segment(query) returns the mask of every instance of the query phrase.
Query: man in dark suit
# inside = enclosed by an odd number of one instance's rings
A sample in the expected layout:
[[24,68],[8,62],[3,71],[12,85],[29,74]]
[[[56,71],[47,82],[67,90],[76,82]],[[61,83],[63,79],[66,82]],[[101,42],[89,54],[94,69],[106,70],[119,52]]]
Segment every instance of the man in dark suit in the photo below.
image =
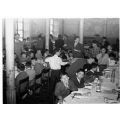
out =
[[81,69],[79,69],[76,73],[76,75],[70,79],[75,85],[77,88],[83,88],[85,86],[84,83],[85,82],[84,79],[84,71]]
[[45,40],[43,36],[41,36],[41,33],[38,37],[38,39],[36,43],[36,50],[41,50],[42,52],[42,54],[45,49]]
[[63,41],[62,35],[58,35],[58,40],[55,41],[55,47],[58,49],[63,49],[64,43],[64,39]]
[[75,58],[83,58],[84,56],[84,50],[83,43],[82,45],[79,41],[81,40],[79,40],[79,36],[76,36],[74,41],[74,45],[73,52]]

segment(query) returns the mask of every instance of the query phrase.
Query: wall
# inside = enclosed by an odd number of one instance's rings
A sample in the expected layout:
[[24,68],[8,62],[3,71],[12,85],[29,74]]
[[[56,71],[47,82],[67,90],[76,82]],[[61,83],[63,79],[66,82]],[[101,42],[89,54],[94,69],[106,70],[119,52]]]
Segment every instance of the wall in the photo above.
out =
[[99,34],[101,36],[105,36],[106,32],[106,23],[105,19],[97,18],[93,18],[89,19],[84,19],[84,36],[94,36],[95,34]]
[[[84,37],[92,37],[96,34],[99,34],[101,37],[106,36],[109,40],[111,43],[115,43],[116,38],[120,37],[119,36],[119,19],[117,18],[106,18],[108,19],[104,18],[85,18],[84,21]],[[74,34],[79,35],[79,27],[80,19],[64,19],[63,22],[64,20],[63,24],[64,22],[63,27],[64,27],[63,31],[64,29],[64,34],[70,35]]]
[[117,18],[110,18],[112,19],[107,19],[107,29],[106,33],[107,31],[107,36],[111,38],[114,37],[112,38],[117,37],[118,39],[119,35],[119,19]]
[[69,35],[74,34],[79,35],[79,19],[64,19],[63,25],[64,33],[65,34]]
[[41,33],[45,34],[46,26],[46,19],[30,19],[30,35],[31,37],[35,37],[39,35]]
[[[119,19],[117,18],[112,18],[108,19],[102,18],[89,18],[87,19],[88,18],[84,19],[84,36],[87,37],[96,35],[94,34],[99,34],[101,36],[106,36],[111,39],[113,38],[115,39],[119,37]],[[25,38],[30,36],[31,37],[35,37],[39,35],[41,33],[45,34],[46,24],[46,19],[24,19],[24,36]],[[74,34],[79,35],[79,27],[80,19],[59,19],[59,34],[65,34],[70,35]],[[3,29],[3,38],[4,36],[4,27]]]

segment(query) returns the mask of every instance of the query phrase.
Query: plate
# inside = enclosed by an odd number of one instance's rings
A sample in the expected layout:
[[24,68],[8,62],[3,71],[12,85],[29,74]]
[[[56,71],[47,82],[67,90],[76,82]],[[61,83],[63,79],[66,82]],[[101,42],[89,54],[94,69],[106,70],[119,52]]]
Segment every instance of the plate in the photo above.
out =
[[91,90],[92,88],[92,86],[85,86],[85,89],[87,89]]

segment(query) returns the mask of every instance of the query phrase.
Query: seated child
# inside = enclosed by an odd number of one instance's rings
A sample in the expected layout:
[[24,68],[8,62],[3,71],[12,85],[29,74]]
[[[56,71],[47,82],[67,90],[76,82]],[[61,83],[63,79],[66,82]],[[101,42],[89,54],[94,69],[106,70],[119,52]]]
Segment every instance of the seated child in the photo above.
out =
[[95,60],[94,58],[89,58],[88,56],[87,60],[87,64],[84,65],[83,68],[84,71],[89,71],[91,68],[92,63],[96,61]]
[[116,62],[115,57],[116,57],[114,53],[110,53],[109,56],[109,66],[114,66]]
[[[25,67],[24,64],[18,64],[17,67],[18,71],[18,75],[16,76],[15,81],[16,88],[18,88],[19,82],[19,81],[24,79],[28,77],[28,75],[25,71]],[[16,89],[17,91],[19,90],[17,89]]]
[[96,63],[92,63],[91,65],[91,69],[85,73],[85,82],[88,83],[94,82],[95,78],[98,78],[100,74],[97,70],[98,66]]
[[35,78],[35,74],[36,74],[34,69],[32,69],[31,62],[32,61],[28,61],[27,63],[26,61],[26,71],[29,77],[29,81],[33,80]]

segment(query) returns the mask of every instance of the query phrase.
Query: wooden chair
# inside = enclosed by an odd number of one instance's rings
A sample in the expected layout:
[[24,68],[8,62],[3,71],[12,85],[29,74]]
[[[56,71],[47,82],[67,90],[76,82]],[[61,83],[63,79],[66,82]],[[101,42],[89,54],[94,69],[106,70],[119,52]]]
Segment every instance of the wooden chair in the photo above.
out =
[[[41,81],[42,73],[41,73],[35,76],[35,93],[39,88],[38,94],[40,92],[41,84],[40,79]],[[38,81],[40,82],[37,82]]]
[[18,88],[17,95],[17,103],[21,103],[23,99],[24,100],[28,94],[29,82],[29,77],[28,77],[24,79],[19,81],[19,84],[17,90]]
[[30,95],[34,94],[35,90],[35,77],[34,79],[29,81],[29,93]]

